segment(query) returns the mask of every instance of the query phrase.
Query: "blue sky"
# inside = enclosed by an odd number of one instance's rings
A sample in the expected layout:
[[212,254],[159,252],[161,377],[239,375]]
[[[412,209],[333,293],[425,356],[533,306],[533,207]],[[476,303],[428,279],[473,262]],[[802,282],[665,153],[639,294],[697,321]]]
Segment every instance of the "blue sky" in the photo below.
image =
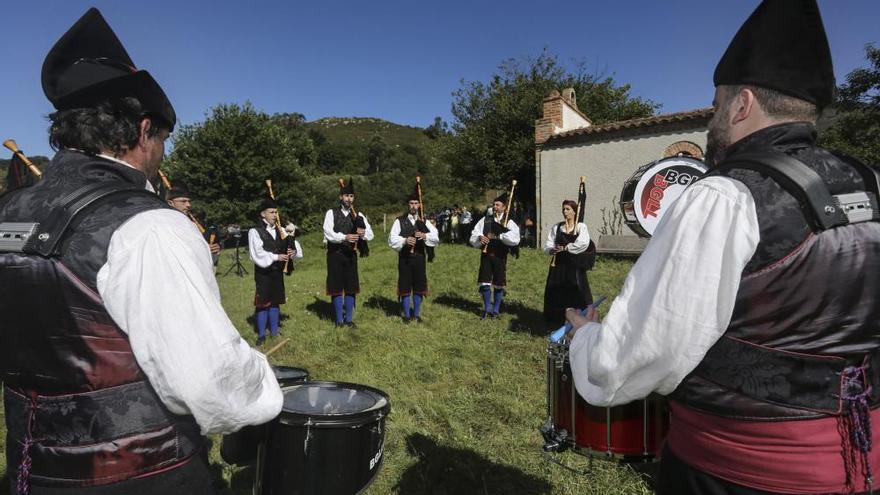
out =
[[[0,77],[0,139],[14,138],[26,153],[52,155],[46,139],[46,114],[53,110],[40,89],[40,69],[44,56],[60,35],[91,5],[98,7],[122,40],[137,66],[149,70],[166,90],[183,124],[201,121],[214,104],[249,101],[265,112],[301,112],[309,121],[328,116],[369,116],[409,125],[428,126],[436,115],[450,121],[451,93],[461,87],[461,79],[486,81],[504,59],[538,55],[545,47],[568,65],[583,60],[593,72],[613,76],[616,81],[632,84],[634,94],[662,103],[664,113],[709,106],[712,96],[711,78],[714,67],[736,30],[758,4],[758,0],[579,1],[546,4],[522,1],[342,1],[338,0],[288,1],[110,1],[45,0],[9,2],[5,7],[0,57],[5,66]],[[839,82],[854,68],[865,65],[864,44],[880,41],[880,2],[873,0],[820,0]]]

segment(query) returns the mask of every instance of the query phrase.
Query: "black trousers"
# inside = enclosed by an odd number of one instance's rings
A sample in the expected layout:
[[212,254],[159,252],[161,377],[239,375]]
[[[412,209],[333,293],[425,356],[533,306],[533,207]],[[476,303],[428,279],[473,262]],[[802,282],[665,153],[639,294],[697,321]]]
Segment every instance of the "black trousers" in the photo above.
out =
[[478,277],[478,284],[490,284],[497,287],[506,287],[506,273],[507,255],[495,255],[490,253],[481,255]]
[[399,255],[398,260],[398,296],[408,295],[412,293],[423,295],[427,294],[428,290],[428,283],[426,273],[426,262],[424,253],[417,253],[413,255]]

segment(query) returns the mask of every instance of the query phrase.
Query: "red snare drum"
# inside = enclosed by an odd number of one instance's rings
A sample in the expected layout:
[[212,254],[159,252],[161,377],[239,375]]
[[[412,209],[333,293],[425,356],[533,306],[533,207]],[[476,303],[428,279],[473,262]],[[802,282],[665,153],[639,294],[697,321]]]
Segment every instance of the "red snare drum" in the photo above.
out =
[[544,449],[548,451],[562,451],[569,448],[576,452],[586,455],[602,454],[627,460],[646,460],[657,456],[668,430],[669,416],[665,397],[656,395],[624,405],[611,407],[599,407],[590,405],[578,394],[574,385],[569,360],[567,345],[550,344],[547,350],[547,381],[548,419],[541,431],[545,439]]

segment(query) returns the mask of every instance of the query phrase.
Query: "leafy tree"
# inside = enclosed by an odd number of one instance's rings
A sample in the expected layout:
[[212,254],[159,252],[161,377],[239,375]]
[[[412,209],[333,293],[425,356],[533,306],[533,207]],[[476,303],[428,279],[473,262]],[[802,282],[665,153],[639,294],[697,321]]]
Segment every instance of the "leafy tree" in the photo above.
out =
[[869,44],[865,48],[869,66],[856,69],[848,74],[844,83],[838,87],[838,96],[833,109],[830,126],[822,132],[821,145],[853,155],[869,164],[880,165],[880,48]]
[[433,140],[449,134],[449,126],[440,116],[435,117],[433,123],[424,130],[425,135],[429,138]]
[[542,116],[543,99],[552,91],[570,87],[574,87],[579,106],[595,124],[651,116],[660,106],[649,100],[631,96],[629,84],[616,84],[612,78],[589,74],[584,64],[579,64],[574,72],[570,72],[560,64],[557,57],[544,50],[538,58],[510,59],[503,62],[488,82],[462,82],[462,87],[453,93],[452,113],[455,119],[452,126],[454,136],[449,142],[449,158],[452,162],[453,172],[476,187],[508,188],[512,179],[517,179],[521,197],[533,202],[535,190],[534,143],[535,121]]
[[222,104],[213,108],[210,115],[204,122],[182,127],[173,138],[173,150],[164,164],[173,184],[185,184],[196,200],[195,208],[205,213],[208,220],[218,225],[236,223],[248,226],[255,222],[259,203],[268,195],[265,180],[271,178],[284,220],[298,220],[316,208],[307,175],[297,161],[302,149],[297,147],[297,141],[280,119],[255,110],[249,102],[243,105]]

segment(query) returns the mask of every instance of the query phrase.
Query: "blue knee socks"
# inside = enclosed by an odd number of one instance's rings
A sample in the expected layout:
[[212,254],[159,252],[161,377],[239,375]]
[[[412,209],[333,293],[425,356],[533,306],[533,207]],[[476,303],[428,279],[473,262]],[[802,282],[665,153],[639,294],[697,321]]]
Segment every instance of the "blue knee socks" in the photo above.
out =
[[492,313],[492,304],[490,300],[490,287],[486,285],[481,285],[479,288],[479,292],[480,292],[483,300],[484,308],[484,313]]
[[494,292],[493,309],[493,314],[499,314],[501,304],[503,300],[505,291],[500,288],[496,288]]
[[355,303],[355,295],[344,295],[345,317],[345,322],[350,324],[353,320],[354,311]]
[[414,294],[413,297],[414,304],[413,311],[413,317],[420,318],[420,313],[423,296],[419,294]]
[[343,296],[339,295],[340,296],[332,296],[332,303],[334,311],[335,321],[338,325],[343,323]]
[[270,334],[272,336],[276,336],[279,334],[280,312],[280,308],[276,306],[271,306],[268,311],[268,315]]
[[401,301],[403,313],[405,319],[410,319],[411,315],[410,306],[411,295],[407,294],[402,296]]
[[266,327],[269,314],[269,309],[258,309],[255,314],[256,325],[258,333],[258,338],[264,339],[266,335]]

